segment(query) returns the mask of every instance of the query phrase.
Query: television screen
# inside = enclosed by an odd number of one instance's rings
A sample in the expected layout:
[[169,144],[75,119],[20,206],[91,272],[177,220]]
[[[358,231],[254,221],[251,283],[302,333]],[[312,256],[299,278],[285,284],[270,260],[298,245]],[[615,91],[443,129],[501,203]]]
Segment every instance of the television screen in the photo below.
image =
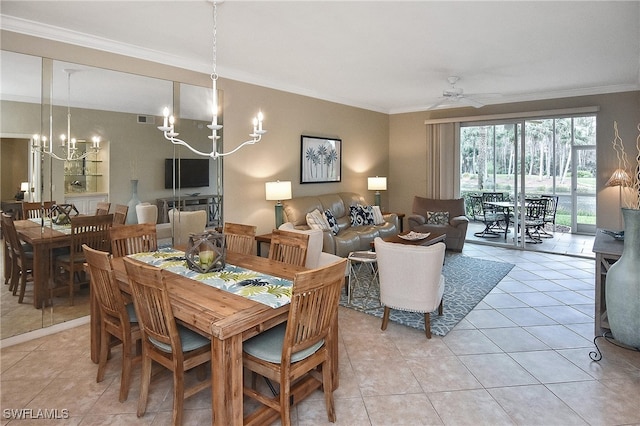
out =
[[176,188],[184,188],[205,187],[209,186],[209,159],[186,159],[165,159],[165,189],[173,188],[174,164],[176,168],[175,181]]

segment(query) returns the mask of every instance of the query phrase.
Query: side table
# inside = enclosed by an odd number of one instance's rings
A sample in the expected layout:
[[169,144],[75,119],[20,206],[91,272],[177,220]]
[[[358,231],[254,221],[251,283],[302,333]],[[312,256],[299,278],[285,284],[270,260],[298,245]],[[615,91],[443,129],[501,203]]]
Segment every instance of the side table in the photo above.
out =
[[272,232],[267,234],[257,235],[255,239],[257,243],[257,256],[261,258],[261,249],[262,243],[266,243],[266,244],[270,245],[272,236]]
[[[379,290],[377,260],[376,253],[371,251],[356,251],[350,253],[347,258],[349,263],[348,298],[347,305],[353,307],[353,299],[364,299],[361,310],[365,310],[375,309],[380,307],[379,298],[373,291],[377,285]],[[367,306],[377,298],[377,303],[372,306]],[[353,293],[358,292],[358,297]]]

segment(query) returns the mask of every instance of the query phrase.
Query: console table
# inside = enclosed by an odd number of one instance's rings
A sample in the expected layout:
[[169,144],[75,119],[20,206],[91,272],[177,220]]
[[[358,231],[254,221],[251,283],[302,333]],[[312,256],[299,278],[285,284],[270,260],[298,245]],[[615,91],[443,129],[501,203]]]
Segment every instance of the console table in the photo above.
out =
[[592,250],[595,254],[595,337],[602,334],[603,329],[609,329],[606,308],[606,276],[610,266],[614,263],[621,257],[623,249],[623,241],[617,240],[597,229]]
[[158,208],[158,223],[165,223],[169,222],[169,211],[175,207],[182,211],[193,211],[202,210],[207,211],[207,227],[218,226],[222,226],[222,195],[187,195],[189,196],[158,198],[156,201]]

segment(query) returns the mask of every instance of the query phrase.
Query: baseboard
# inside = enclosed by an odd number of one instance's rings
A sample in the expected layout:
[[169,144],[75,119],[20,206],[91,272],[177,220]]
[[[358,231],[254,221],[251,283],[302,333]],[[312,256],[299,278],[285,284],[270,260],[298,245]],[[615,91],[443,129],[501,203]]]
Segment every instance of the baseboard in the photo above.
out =
[[57,324],[21,334],[19,335],[10,337],[0,340],[0,349],[8,347],[53,334],[87,324],[90,322],[90,315],[82,317]]

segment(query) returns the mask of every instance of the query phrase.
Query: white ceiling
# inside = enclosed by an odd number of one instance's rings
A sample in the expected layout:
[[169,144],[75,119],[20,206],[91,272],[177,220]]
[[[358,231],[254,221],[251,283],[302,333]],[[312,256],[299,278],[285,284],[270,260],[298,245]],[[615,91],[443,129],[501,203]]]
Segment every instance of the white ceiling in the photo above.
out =
[[[218,6],[218,72],[220,76],[387,113],[420,111],[437,102],[448,85],[447,77],[453,75],[462,77],[457,85],[467,93],[498,93],[503,96],[474,97],[486,104],[634,90],[640,90],[640,1],[609,1],[473,2],[451,1],[227,1]],[[210,73],[212,52],[212,4],[207,1],[1,1],[1,23],[3,29],[81,45]]]

